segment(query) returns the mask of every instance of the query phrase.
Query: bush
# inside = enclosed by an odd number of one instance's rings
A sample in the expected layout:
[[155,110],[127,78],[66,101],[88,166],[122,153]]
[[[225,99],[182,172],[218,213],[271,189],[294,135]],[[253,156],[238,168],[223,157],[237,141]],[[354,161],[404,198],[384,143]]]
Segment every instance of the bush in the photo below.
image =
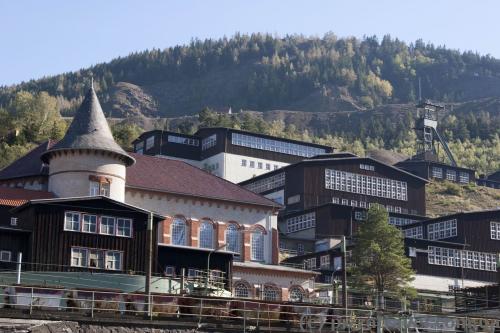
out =
[[440,192],[443,194],[453,195],[457,196],[461,196],[463,191],[462,187],[459,185],[455,183],[449,182],[444,182],[442,191]]

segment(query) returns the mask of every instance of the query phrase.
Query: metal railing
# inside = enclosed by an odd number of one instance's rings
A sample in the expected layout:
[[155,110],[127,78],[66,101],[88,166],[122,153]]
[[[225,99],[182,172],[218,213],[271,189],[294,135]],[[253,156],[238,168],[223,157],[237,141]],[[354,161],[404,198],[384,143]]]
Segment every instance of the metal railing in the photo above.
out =
[[500,329],[500,319],[446,315],[379,312],[357,309],[344,309],[314,304],[257,301],[253,300],[209,297],[197,297],[182,295],[161,295],[153,294],[149,296],[143,293],[123,293],[95,290],[90,290],[4,285],[0,287],[0,314],[4,311],[11,315],[17,312],[26,312],[32,315],[48,312],[63,319],[67,316],[73,318],[77,317],[135,319],[183,321],[199,328],[201,324],[226,324],[238,327],[244,332],[256,327],[262,330],[279,330],[286,326],[290,331],[305,332],[347,331],[368,332],[382,325],[386,330],[403,332],[403,331],[470,332],[481,330],[491,332]]

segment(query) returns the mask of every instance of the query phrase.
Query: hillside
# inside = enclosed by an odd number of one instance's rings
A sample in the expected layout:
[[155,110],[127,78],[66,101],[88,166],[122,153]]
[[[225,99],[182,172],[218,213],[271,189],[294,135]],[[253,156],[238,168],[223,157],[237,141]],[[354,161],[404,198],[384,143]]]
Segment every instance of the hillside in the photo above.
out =
[[422,96],[446,102],[461,102],[490,97],[500,97],[500,60],[470,52],[461,52],[417,41],[409,45],[397,39],[385,35],[380,41],[377,37],[355,38],[340,38],[329,32],[322,38],[294,35],[281,38],[263,34],[242,35],[216,40],[194,40],[192,44],[144,51],[78,71],[30,81],[13,86],[0,88],[0,105],[7,105],[15,93],[22,90],[33,92],[47,91],[50,95],[58,97],[59,107],[64,114],[69,115],[80,101],[90,76],[94,77],[95,86],[101,100],[108,110],[112,110],[113,118],[140,114],[150,117],[168,117],[195,114],[206,106],[214,108],[231,105],[235,109],[271,110],[275,109],[316,112],[361,111],[385,104],[412,103],[418,98],[418,78],[422,83]]
[[436,182],[434,181],[427,185],[426,191],[427,215],[434,217],[463,211],[464,212],[488,209],[496,209],[500,207],[500,190],[472,185],[462,186],[447,182]]

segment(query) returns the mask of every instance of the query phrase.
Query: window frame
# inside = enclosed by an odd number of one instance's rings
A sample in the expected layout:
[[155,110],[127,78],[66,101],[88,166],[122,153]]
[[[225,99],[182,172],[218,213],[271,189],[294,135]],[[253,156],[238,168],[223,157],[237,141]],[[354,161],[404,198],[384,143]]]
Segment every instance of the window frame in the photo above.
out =
[[[77,232],[81,232],[81,224],[82,220],[81,215],[83,215],[79,212],[73,211],[65,211],[64,214],[64,225],[63,229],[64,231]],[[76,223],[78,226],[78,228],[76,229],[68,229],[67,226],[68,221],[67,220],[67,214],[71,214],[74,216],[78,216],[78,220]],[[75,222],[73,221],[71,221],[72,225],[75,224]]]
[[[0,262],[12,262],[12,251],[10,250],[0,250]],[[4,259],[3,256],[7,254],[8,255],[8,259]]]

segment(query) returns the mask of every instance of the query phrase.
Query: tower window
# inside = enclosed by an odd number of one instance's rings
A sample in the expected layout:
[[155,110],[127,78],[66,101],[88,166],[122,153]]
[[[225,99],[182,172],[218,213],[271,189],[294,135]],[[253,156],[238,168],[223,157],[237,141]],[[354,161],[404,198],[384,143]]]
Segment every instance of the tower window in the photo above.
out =
[[90,176],[89,178],[90,182],[89,193],[90,196],[105,196],[109,197],[110,195],[110,187],[111,179],[103,177],[97,176]]

